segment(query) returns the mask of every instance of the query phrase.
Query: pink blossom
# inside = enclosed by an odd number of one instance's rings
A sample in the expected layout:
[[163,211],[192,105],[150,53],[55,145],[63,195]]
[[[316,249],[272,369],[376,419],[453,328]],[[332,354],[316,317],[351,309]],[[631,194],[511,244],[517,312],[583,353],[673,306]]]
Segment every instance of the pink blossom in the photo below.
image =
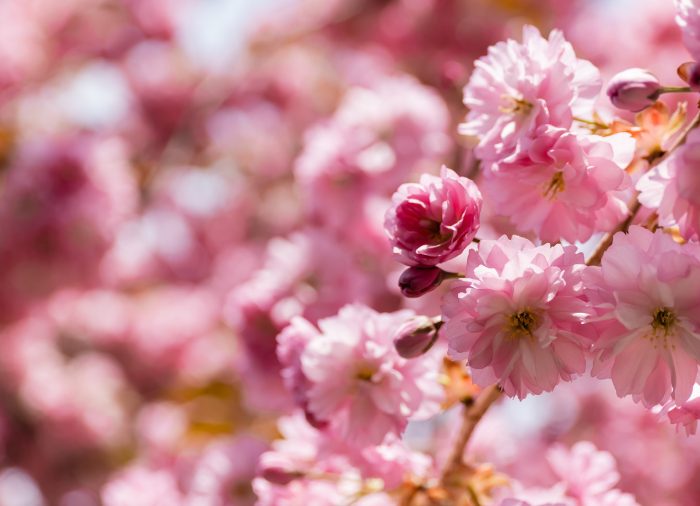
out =
[[600,335],[594,346],[596,357],[592,373],[596,377],[611,378],[619,396],[631,395],[635,400],[649,407],[668,401],[671,397],[680,404],[689,398],[697,375],[700,356],[700,317],[697,287],[700,282],[700,248],[693,244],[680,245],[660,230],[655,233],[634,225],[627,234],[617,233],[612,244],[603,257],[601,266],[588,268],[585,277],[588,295],[599,314],[596,320]]
[[187,432],[189,421],[186,413],[182,407],[172,402],[162,401],[145,404],[139,411],[135,420],[134,427],[142,453],[146,455],[154,461],[162,457],[166,460],[176,453],[178,445]]
[[677,12],[676,21],[681,28],[683,33],[683,41],[686,47],[695,60],[700,60],[700,3],[696,0],[675,0]]
[[237,506],[252,505],[255,501],[249,485],[255,476],[258,458],[266,449],[267,445],[260,439],[246,435],[240,435],[235,438],[227,439],[220,439],[206,448],[193,469],[187,495],[186,506]]
[[[342,503],[344,494],[339,491],[335,479],[325,480],[324,476],[339,478],[352,469],[346,457],[338,451],[341,447],[332,439],[310,426],[300,413],[295,415],[281,418],[278,422],[278,427],[283,438],[272,442],[272,449],[260,457],[258,468],[258,477],[253,482],[253,487],[258,499],[258,504],[274,506],[281,505],[295,505],[305,500],[322,504]],[[265,477],[277,479],[269,480]],[[351,489],[358,485],[354,484]]]
[[325,481],[342,483],[343,494],[359,488],[364,480],[372,480],[376,484],[381,483],[383,490],[390,491],[397,489],[407,481],[428,476],[433,461],[426,455],[411,450],[397,437],[390,435],[380,444],[360,448],[352,441],[339,439],[326,432],[312,428],[301,413],[281,418],[277,426],[284,438],[272,442],[272,449],[261,456],[258,468],[258,478],[253,484],[259,496],[294,497],[306,491],[308,487],[317,488],[310,483]]
[[624,170],[634,154],[634,140],[626,134],[603,137],[577,135],[565,129],[544,126],[537,130],[537,139],[525,144],[520,152],[507,160],[493,165],[491,170],[486,172],[483,187],[497,213],[508,216],[520,232],[535,232],[543,241],[554,242],[564,239],[571,242],[588,240],[594,232],[610,230],[628,213],[623,195],[614,193],[629,187],[630,181]]
[[143,0],[139,1],[127,0],[124,2],[132,12],[141,28],[148,36],[155,37],[169,38],[175,34],[184,17],[188,9],[192,7],[190,0]]
[[470,251],[467,260],[465,280],[459,280],[443,300],[444,332],[449,344],[449,356],[455,360],[466,360],[478,385],[485,386],[498,382],[507,395],[522,398],[529,394],[552,390],[560,380],[568,381],[585,370],[585,351],[589,345],[589,333],[583,324],[592,313],[583,297],[581,277],[584,268],[582,255],[572,246],[535,246],[528,240],[515,236],[511,240],[504,236],[497,240],[482,241],[475,250]]
[[358,216],[358,211],[371,196],[388,196],[402,183],[413,175],[435,166],[449,146],[446,135],[449,119],[448,112],[442,99],[432,90],[407,77],[379,79],[371,88],[350,88],[332,119],[310,129],[305,136],[305,147],[295,164],[295,176],[304,195],[311,214],[315,220],[335,228],[343,229]]
[[639,199],[644,206],[657,211],[660,225],[666,227],[679,227],[681,233],[685,239],[697,239],[700,235],[700,178],[696,169],[700,158],[700,131],[694,129],[688,136],[685,143],[640,178],[636,186],[640,192]]
[[333,506],[339,504],[344,504],[353,500],[352,494],[345,494],[339,489],[338,484],[328,480],[319,480],[301,479],[295,480],[284,487],[277,486],[260,478],[256,478],[253,482],[253,487],[258,498],[257,506],[295,506],[304,505]]
[[[347,305],[336,316],[320,320],[317,329],[298,316],[279,337],[280,358],[284,366],[283,372],[300,402],[317,420],[328,423],[328,429],[339,437],[358,446],[380,443],[388,434],[401,434],[410,418],[425,417],[435,413],[442,394],[437,379],[439,356],[431,352],[417,359],[407,360],[399,356],[394,347],[392,339],[397,329],[414,314],[409,310],[382,314],[362,305]],[[287,351],[292,340],[296,342],[293,353]]]
[[132,506],[136,504],[144,506],[177,506],[184,505],[183,498],[173,473],[167,469],[150,469],[136,465],[125,469],[112,478],[102,489],[101,495],[104,506]]
[[547,458],[553,470],[557,476],[566,486],[566,495],[576,500],[578,506],[639,506],[633,497],[614,488],[620,479],[615,460],[613,456],[607,452],[598,450],[591,442],[583,441],[574,445],[570,450],[560,445],[555,445],[548,450]]
[[126,146],[116,139],[103,139],[87,136],[36,137],[22,144],[12,166],[8,168],[3,183],[0,205],[0,227],[4,231],[0,238],[0,271],[5,281],[1,291],[12,290],[13,304],[47,294],[58,287],[96,283],[99,272],[99,263],[121,224],[135,211],[137,196],[136,185],[128,163]]
[[386,214],[385,229],[393,248],[394,253],[399,261],[409,266],[433,266],[459,255],[474,238],[479,228],[479,218],[482,200],[480,191],[471,180],[459,176],[449,168],[443,166],[439,177],[426,174],[422,175],[419,184],[408,183],[401,185],[392,198],[393,204]]
[[[267,312],[275,325],[281,328],[289,322],[293,316],[300,315],[312,320],[334,314],[345,304],[352,301],[371,302],[372,286],[353,252],[346,247],[333,235],[321,229],[309,228],[295,233],[288,238],[274,237],[268,242],[262,268],[253,273],[250,279],[231,290],[226,304],[225,315],[228,322],[246,337],[247,314],[259,311]],[[337,290],[340,285],[344,290]],[[329,257],[335,261],[329,262]]]
[[522,44],[512,40],[500,42],[489,48],[488,54],[475,62],[475,70],[464,90],[464,103],[469,109],[465,122],[460,127],[460,134],[480,137],[476,153],[479,158],[487,162],[507,157],[518,150],[522,142],[533,139],[539,127],[547,124],[564,128],[570,128],[574,114],[587,114],[601,86],[598,71],[590,62],[577,58],[572,47],[564,38],[562,32],[554,29],[546,40],[534,26],[524,26]]
[[29,415],[42,430],[44,438],[51,442],[52,451],[74,452],[91,447],[112,447],[125,443],[128,418],[122,399],[130,392],[123,372],[113,357],[95,351],[81,353],[73,357],[64,356],[58,342],[59,331],[48,319],[35,315],[4,328],[1,336],[5,351],[0,361],[2,368],[2,381],[16,392],[19,401]]
[[683,428],[688,436],[693,435],[697,432],[698,419],[700,421],[700,397],[689,400],[689,401],[673,407],[667,413],[669,419],[672,424],[676,425],[678,429]]

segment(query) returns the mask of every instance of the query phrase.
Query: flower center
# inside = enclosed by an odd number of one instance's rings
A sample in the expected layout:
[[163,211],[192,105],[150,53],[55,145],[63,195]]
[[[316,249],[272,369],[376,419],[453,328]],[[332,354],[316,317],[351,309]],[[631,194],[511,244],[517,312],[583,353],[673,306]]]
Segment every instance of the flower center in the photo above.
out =
[[558,193],[564,191],[565,187],[565,184],[562,171],[557,171],[554,175],[546,187],[543,195],[551,200],[555,198]]
[[664,307],[660,307],[653,312],[652,317],[653,317],[651,325],[655,332],[663,332],[664,336],[668,336],[676,322],[677,318],[676,314],[670,308]]
[[441,222],[427,218],[420,220],[419,224],[421,228],[430,239],[432,243],[439,244],[444,242],[450,239],[452,235],[448,232],[444,233],[441,232]]
[[508,319],[508,329],[510,332],[511,337],[516,338],[527,336],[533,337],[533,331],[537,329],[540,323],[538,315],[529,309],[524,309],[510,315]]
[[372,381],[375,371],[373,370],[368,366],[364,366],[359,369],[356,374],[356,378],[362,381],[366,381],[368,382]]
[[525,115],[529,114],[533,107],[533,104],[523,99],[505,95],[503,98],[507,105],[500,106],[499,110],[504,113],[509,114],[521,114]]

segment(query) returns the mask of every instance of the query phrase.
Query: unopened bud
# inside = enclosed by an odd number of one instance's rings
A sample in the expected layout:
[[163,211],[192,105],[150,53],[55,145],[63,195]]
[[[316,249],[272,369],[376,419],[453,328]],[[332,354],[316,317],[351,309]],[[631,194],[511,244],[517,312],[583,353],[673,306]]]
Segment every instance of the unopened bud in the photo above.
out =
[[432,347],[436,340],[438,334],[436,326],[430,318],[426,317],[417,317],[405,323],[397,330],[394,340],[394,345],[399,355],[404,358],[415,358],[425,353]]
[[261,455],[258,467],[258,474],[267,481],[274,484],[284,486],[295,480],[303,477],[304,473],[294,470],[291,466],[291,462],[277,453],[269,452]]
[[401,275],[399,279],[399,286],[403,295],[410,298],[419,297],[431,291],[439,286],[444,278],[444,271],[437,267],[408,267]]
[[700,91],[700,65],[696,62],[687,62],[682,64],[678,67],[677,72],[680,78],[687,83],[691,90],[696,91]]
[[661,91],[662,87],[657,77],[649,71],[638,68],[630,68],[615,75],[610,81],[607,90],[607,94],[614,106],[618,108],[634,112],[638,112],[652,105],[656,102]]

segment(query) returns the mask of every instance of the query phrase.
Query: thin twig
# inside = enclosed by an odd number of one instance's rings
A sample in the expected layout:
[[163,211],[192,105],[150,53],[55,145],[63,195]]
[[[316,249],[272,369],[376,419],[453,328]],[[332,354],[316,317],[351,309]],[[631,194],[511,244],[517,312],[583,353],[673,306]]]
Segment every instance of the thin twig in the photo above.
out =
[[[612,232],[606,234],[599,244],[594,252],[587,261],[587,265],[599,265],[603,255],[613,242],[613,238],[616,233],[621,231],[626,232],[641,208],[642,207],[635,193],[634,201],[629,205],[629,213],[626,219],[621,222]],[[700,126],[700,110],[688,126],[677,138],[671,147],[663,153],[663,155],[657,158],[650,164],[650,168],[654,167],[667,158],[672,152],[685,143],[687,137],[692,130]]]

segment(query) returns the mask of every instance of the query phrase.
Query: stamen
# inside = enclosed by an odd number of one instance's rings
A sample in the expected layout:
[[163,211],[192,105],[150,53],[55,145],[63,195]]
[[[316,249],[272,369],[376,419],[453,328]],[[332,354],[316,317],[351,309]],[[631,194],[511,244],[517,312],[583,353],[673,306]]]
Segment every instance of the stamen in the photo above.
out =
[[652,327],[655,332],[662,331],[667,337],[674,325],[677,319],[676,314],[670,308],[664,307],[659,307],[653,314]]
[[562,171],[557,171],[554,175],[548,184],[545,188],[543,195],[551,200],[555,198],[558,193],[564,191],[565,187],[565,184]]
[[517,338],[526,335],[532,338],[533,334],[533,331],[539,327],[539,317],[533,312],[528,309],[524,309],[512,314],[509,318],[509,329],[512,337]]
[[533,104],[523,99],[513,97],[509,96],[505,96],[501,97],[512,103],[508,106],[502,106],[498,109],[502,112],[508,114],[522,114],[527,115],[533,109]]

